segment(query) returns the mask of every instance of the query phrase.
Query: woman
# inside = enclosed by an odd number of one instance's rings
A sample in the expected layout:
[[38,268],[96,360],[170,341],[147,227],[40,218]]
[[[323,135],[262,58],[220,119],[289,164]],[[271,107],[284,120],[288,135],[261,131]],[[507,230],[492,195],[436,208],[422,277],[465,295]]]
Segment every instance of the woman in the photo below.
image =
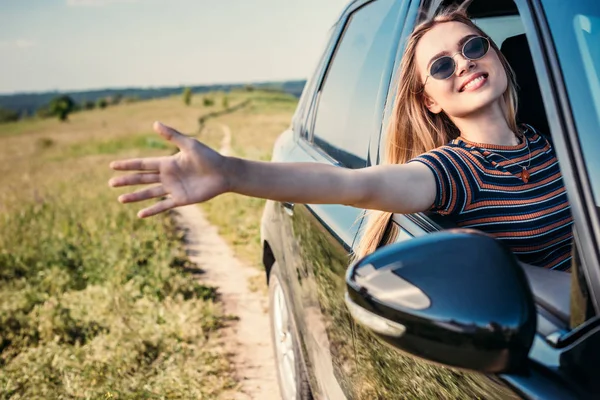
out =
[[[273,163],[252,161],[223,156],[200,143],[158,123],[153,128],[180,148],[180,152],[173,156],[119,161],[111,163],[112,169],[139,172],[110,179],[111,186],[157,183],[161,185],[120,196],[119,201],[126,203],[166,196],[163,200],[139,212],[139,217],[147,217],[179,206],[204,201],[226,192],[296,203],[337,203],[373,210],[365,232],[356,252],[359,257],[375,250],[381,243],[393,213],[412,213],[431,210],[450,217],[460,226],[480,229],[502,240],[525,263],[566,271],[570,265],[572,220],[556,157],[549,143],[531,127],[518,127],[515,120],[517,107],[514,75],[510,67],[496,45],[460,9],[444,11],[433,19],[418,26],[408,41],[402,63],[393,115],[388,127],[386,165],[354,170],[313,163]],[[397,233],[391,232],[384,241],[393,241]]]

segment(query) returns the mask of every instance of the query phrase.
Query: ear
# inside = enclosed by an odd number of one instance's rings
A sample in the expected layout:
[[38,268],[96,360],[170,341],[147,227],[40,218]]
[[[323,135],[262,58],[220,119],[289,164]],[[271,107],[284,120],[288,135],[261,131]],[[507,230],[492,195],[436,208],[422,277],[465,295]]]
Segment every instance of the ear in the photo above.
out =
[[435,114],[439,114],[442,110],[438,103],[426,94],[424,92],[424,103],[426,107],[427,107],[429,111]]

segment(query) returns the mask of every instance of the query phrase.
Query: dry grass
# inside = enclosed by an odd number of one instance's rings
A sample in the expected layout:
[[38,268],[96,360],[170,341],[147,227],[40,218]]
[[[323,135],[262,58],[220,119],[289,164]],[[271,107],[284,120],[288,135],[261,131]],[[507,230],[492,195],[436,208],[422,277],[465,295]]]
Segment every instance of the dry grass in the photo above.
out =
[[82,398],[216,398],[235,384],[229,364],[218,346],[218,329],[224,318],[218,304],[214,303],[214,289],[200,285],[185,270],[187,259],[181,245],[181,236],[167,216],[140,221],[134,216],[137,206],[122,206],[115,201],[119,192],[108,188],[106,182],[112,174],[107,166],[113,158],[171,153],[150,131],[151,122],[157,119],[188,133],[197,131],[199,115],[219,108],[221,103],[216,95],[216,106],[206,109],[198,95],[187,108],[178,97],[130,104],[71,115],[68,124],[52,120],[22,122],[0,125],[0,264],[0,398],[26,399]]

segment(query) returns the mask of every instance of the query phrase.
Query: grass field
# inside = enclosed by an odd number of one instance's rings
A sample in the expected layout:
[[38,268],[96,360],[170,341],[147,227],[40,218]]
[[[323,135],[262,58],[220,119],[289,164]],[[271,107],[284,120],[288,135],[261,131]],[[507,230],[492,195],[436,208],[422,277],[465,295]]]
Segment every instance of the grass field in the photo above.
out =
[[[236,155],[267,160],[274,139],[289,123],[297,100],[280,94],[256,92],[240,92],[228,94],[229,106],[252,100],[245,108],[206,121],[204,129],[198,134],[198,118],[221,109],[223,94],[212,94],[216,106],[204,107],[201,96],[196,96],[187,108],[179,97],[121,105],[110,108],[73,114],[67,123],[50,120],[25,121],[0,125],[0,280],[0,399],[101,398],[217,398],[236,386],[228,361],[219,345],[219,328],[226,318],[214,298],[214,289],[199,284],[185,269],[188,262],[181,244],[181,236],[168,215],[142,220],[134,216],[140,205],[120,205],[115,199],[122,191],[108,188],[107,181],[113,173],[107,168],[110,160],[135,156],[167,154],[174,152],[149,129],[155,119],[218,147],[222,136],[222,124],[228,125],[233,133],[232,148]],[[263,201],[226,194],[203,205],[211,221],[219,226],[222,233],[242,259],[256,265],[260,259],[259,222]]]

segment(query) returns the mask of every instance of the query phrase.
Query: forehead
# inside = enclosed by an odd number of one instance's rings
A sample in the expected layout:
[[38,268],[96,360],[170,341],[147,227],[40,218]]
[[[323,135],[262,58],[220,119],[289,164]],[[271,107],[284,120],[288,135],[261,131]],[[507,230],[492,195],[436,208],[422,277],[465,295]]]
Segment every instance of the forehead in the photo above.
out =
[[479,34],[473,28],[460,22],[453,21],[438,24],[424,34],[417,44],[416,49],[416,57],[417,67],[420,71],[426,69],[428,63],[433,56],[443,51],[452,54],[459,50],[457,46],[459,40],[468,35],[475,34]]

